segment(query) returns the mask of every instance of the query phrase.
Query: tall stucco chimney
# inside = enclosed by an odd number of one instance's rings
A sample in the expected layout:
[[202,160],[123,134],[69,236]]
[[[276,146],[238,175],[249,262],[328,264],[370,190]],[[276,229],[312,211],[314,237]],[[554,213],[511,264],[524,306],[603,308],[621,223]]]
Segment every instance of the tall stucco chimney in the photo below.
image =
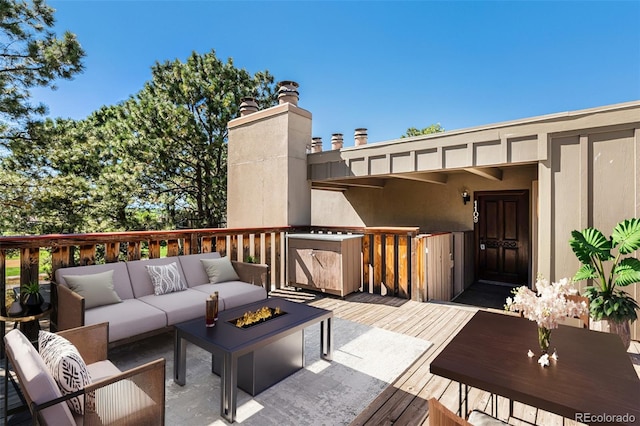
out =
[[343,134],[341,133],[334,133],[331,138],[332,150],[341,149],[342,149],[343,145]]
[[297,106],[299,98],[299,94],[298,90],[299,84],[293,81],[282,81],[278,83],[278,98],[279,104],[290,103]]
[[313,137],[312,139],[311,148],[311,152],[313,153],[322,152],[322,138],[320,137]]
[[368,137],[367,130],[366,128],[357,128],[354,133],[355,145],[355,146],[366,145]]
[[255,98],[251,97],[245,97],[240,100],[242,101],[239,108],[241,117],[254,113],[258,111],[258,105],[255,101]]

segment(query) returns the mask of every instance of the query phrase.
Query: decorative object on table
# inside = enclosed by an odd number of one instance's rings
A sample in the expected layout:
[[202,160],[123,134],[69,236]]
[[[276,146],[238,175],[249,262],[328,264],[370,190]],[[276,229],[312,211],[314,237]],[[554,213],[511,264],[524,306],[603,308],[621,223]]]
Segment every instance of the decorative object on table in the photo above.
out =
[[21,286],[20,293],[20,303],[24,310],[31,312],[36,313],[40,310],[44,300],[40,292],[40,286],[38,282],[34,282]]
[[[587,307],[585,303],[578,303],[566,299],[565,295],[578,293],[571,281],[565,278],[556,283],[552,283],[539,277],[536,283],[536,293],[524,285],[513,290],[514,296],[506,299],[505,309],[514,312],[520,312],[522,316],[537,323],[538,329],[538,342],[542,355],[538,362],[543,366],[547,366],[552,330],[558,327],[558,322],[567,317],[574,317],[586,313]],[[533,357],[531,349],[528,356]],[[557,359],[557,355],[554,351],[555,356],[551,358]]]
[[[573,251],[582,264],[573,278],[574,281],[593,280],[593,285],[586,287],[585,294],[590,301],[591,328],[595,330],[613,332],[619,334],[626,348],[630,346],[630,322],[637,320],[638,303],[629,294],[617,288],[640,282],[640,260],[631,256],[624,257],[640,249],[640,218],[633,218],[622,221],[615,226],[609,239],[600,231],[594,228],[587,228],[580,232],[576,230],[572,231],[572,238],[569,242]],[[603,262],[612,262],[609,267]],[[617,248],[617,255],[611,252]]]
[[269,320],[285,314],[279,307],[272,308],[266,306],[254,311],[245,312],[243,316],[232,320],[230,322],[235,325],[239,328],[247,328]]
[[217,291],[210,295],[210,297],[206,301],[206,308],[205,321],[207,327],[213,327],[218,318],[219,304],[219,295]]

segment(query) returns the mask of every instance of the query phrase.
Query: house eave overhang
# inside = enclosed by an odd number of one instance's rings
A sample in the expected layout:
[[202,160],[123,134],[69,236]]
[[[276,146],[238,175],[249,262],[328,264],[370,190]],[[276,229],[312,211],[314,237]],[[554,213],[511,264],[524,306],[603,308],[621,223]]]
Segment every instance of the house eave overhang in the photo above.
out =
[[605,130],[640,127],[640,101],[625,103],[576,111],[553,114],[434,134],[375,143],[307,155],[308,177],[314,188],[321,182],[338,181],[348,189],[360,178],[429,180],[433,183],[442,183],[442,176],[435,180],[436,173],[445,174],[450,171],[461,170],[493,180],[501,180],[502,168],[515,165],[525,165],[548,160],[550,143],[554,136],[577,134],[599,128]]

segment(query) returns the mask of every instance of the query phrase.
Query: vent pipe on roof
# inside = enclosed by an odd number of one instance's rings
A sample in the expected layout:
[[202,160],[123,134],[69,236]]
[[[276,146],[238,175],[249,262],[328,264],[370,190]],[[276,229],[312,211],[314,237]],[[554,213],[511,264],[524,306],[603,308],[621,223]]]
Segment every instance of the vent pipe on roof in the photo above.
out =
[[366,145],[368,137],[367,130],[366,128],[357,128],[354,133],[355,145],[355,146]]
[[341,133],[334,133],[331,138],[332,150],[342,149],[343,145],[343,134]]
[[322,138],[320,137],[312,137],[311,149],[311,153],[323,152],[322,151]]
[[244,116],[254,113],[258,111],[258,105],[255,101],[255,98],[251,97],[245,97],[240,100],[242,101],[239,108],[241,117]]
[[293,81],[282,81],[277,84],[278,86],[278,100],[280,104],[290,103],[297,106],[299,98],[299,94],[298,90],[299,84]]

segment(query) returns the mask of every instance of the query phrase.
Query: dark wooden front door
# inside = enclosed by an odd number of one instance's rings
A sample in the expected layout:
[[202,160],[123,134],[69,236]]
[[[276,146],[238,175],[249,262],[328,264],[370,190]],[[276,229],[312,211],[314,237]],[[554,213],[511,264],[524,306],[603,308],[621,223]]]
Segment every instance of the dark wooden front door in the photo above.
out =
[[518,191],[483,192],[475,192],[475,202],[477,202],[478,220],[475,226],[476,279],[482,280],[522,285],[529,285],[529,190],[520,190]]

